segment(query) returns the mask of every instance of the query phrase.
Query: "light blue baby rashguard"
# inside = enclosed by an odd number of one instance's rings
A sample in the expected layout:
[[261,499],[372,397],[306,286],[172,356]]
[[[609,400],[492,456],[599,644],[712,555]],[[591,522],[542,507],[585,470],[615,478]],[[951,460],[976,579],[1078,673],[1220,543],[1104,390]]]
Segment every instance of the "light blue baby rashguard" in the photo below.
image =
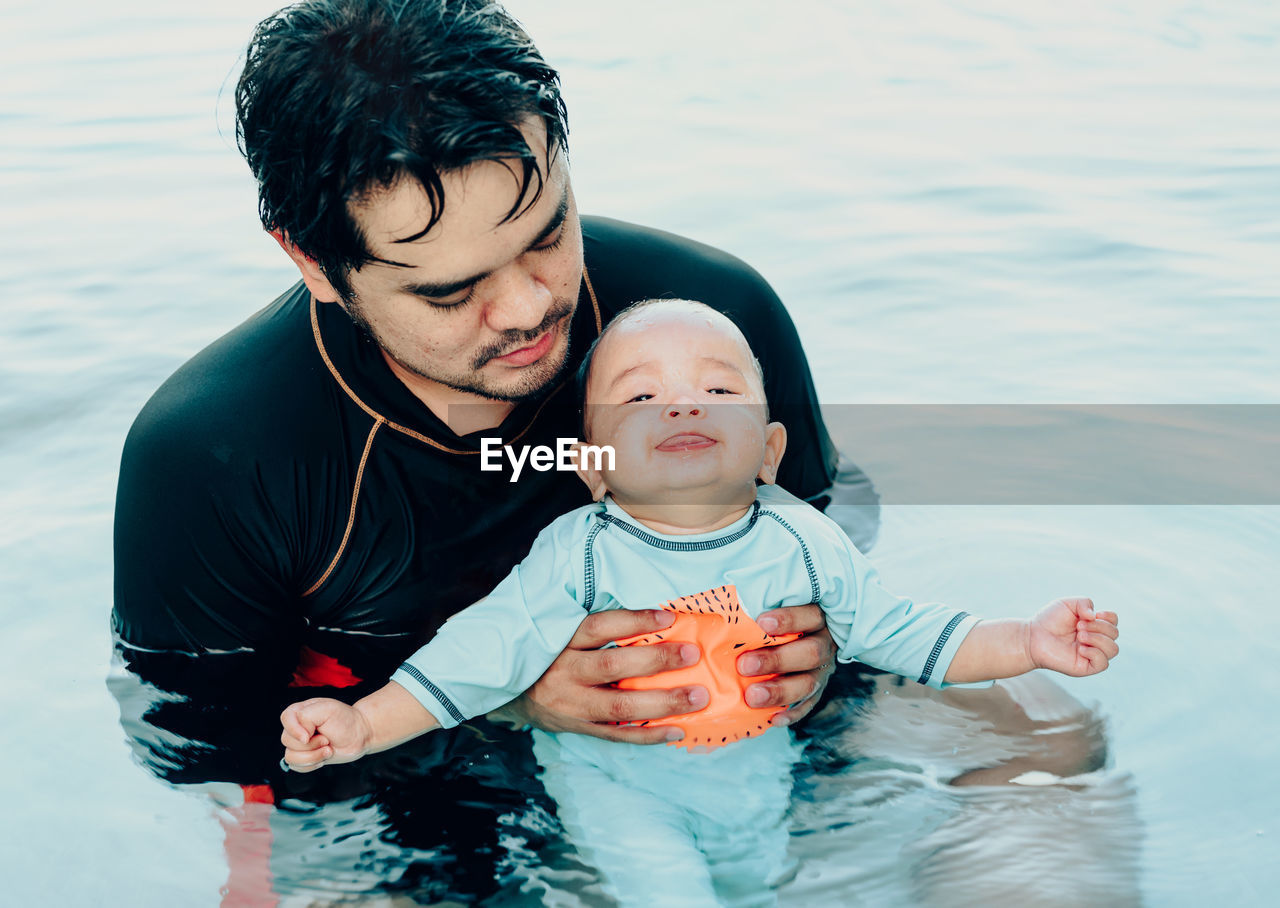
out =
[[[842,662],[860,661],[942,689],[948,665],[978,618],[940,604],[919,604],[885,591],[874,568],[830,518],[776,486],[761,486],[751,510],[735,523],[707,535],[657,535],[608,499],[564,514],[540,533],[526,558],[485,598],[449,619],[428,644],[407,660],[392,676],[447,728],[501,706],[531,686],[564,649],[587,613],[615,608],[652,609],[670,601],[732,584],[751,618],[776,607],[818,603],[822,608]],[[769,905],[775,885],[788,874],[786,814],[799,747],[788,729],[779,728],[703,754],[668,746],[637,746],[581,735],[534,732],[534,752],[543,768],[542,779],[570,839],[588,861],[602,872],[604,890],[625,905]]]
[[726,585],[735,585],[743,607],[754,618],[770,608],[815,603],[822,607],[841,662],[860,661],[941,689],[951,659],[978,618],[941,604],[920,604],[888,593],[880,584],[874,567],[830,518],[776,486],[761,486],[752,509],[735,523],[709,534],[675,536],[655,534],[608,499],[569,512],[548,525],[536,539],[527,557],[485,598],[450,618],[428,644],[408,659],[393,675],[446,729],[505,704],[532,685],[564,649],[587,613],[616,608],[643,609]]

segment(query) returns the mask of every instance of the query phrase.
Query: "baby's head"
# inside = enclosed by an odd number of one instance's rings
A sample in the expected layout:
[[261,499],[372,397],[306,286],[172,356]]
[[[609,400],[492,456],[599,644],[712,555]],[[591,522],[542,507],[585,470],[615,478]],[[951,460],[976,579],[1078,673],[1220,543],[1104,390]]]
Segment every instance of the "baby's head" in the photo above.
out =
[[616,500],[646,505],[731,503],[754,498],[755,480],[773,483],[785,446],[785,430],[780,423],[769,423],[761,368],[740,330],[730,319],[701,302],[662,299],[638,302],[614,318],[591,348],[579,372],[579,389],[584,399],[583,418],[584,437],[588,444],[613,447],[616,457],[614,470],[584,470],[580,473],[597,501],[610,491]]

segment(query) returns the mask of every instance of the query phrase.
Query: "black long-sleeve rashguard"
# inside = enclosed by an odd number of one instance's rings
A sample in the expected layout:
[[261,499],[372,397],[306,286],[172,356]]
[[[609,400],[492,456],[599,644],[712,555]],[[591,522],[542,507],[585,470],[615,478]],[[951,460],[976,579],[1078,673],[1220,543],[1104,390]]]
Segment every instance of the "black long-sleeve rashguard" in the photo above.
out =
[[306,695],[335,695],[350,701],[377,687],[451,615],[484,595],[525,555],[538,531],[558,515],[589,500],[583,483],[568,472],[525,470],[514,484],[508,471],[480,471],[480,438],[546,446],[581,433],[572,375],[602,325],[634,300],[679,296],[705,302],[735,320],[762,363],[772,417],[786,424],[789,440],[778,483],[801,498],[817,499],[836,476],[836,452],[821,419],[814,385],[794,326],[768,283],[736,258],[694,242],[616,221],[584,216],[585,266],[564,378],[545,397],[519,404],[499,428],[457,437],[393,376],[374,343],[337,305],[314,302],[301,283],[193,358],[164,383],[139,415],[125,444],[116,506],[114,629],[123,666],[136,678],[171,694],[123,712],[140,754],[154,770],[173,781],[281,782],[278,713],[283,706]]

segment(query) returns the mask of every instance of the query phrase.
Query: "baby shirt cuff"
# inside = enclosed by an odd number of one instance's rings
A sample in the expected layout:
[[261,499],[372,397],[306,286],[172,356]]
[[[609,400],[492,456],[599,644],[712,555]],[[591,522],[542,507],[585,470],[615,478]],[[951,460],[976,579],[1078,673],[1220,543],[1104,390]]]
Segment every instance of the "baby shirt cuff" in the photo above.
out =
[[992,686],[992,680],[963,683],[950,683],[943,680],[955,656],[968,633],[978,624],[981,619],[968,613],[958,612],[948,623],[936,641],[921,674],[917,679],[921,683],[936,689],[961,688],[983,688]]
[[454,728],[468,718],[454,701],[415,666],[407,662],[395,671],[390,679],[401,685],[425,708],[429,711],[443,729]]

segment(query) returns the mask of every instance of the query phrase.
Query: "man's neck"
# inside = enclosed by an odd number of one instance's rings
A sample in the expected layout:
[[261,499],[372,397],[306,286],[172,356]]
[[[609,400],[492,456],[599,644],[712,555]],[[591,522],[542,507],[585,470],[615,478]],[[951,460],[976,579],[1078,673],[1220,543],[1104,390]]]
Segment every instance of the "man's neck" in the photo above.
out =
[[515,408],[515,403],[510,401],[497,401],[473,393],[455,389],[431,380],[408,370],[382,350],[384,359],[395,377],[458,437],[498,427]]

